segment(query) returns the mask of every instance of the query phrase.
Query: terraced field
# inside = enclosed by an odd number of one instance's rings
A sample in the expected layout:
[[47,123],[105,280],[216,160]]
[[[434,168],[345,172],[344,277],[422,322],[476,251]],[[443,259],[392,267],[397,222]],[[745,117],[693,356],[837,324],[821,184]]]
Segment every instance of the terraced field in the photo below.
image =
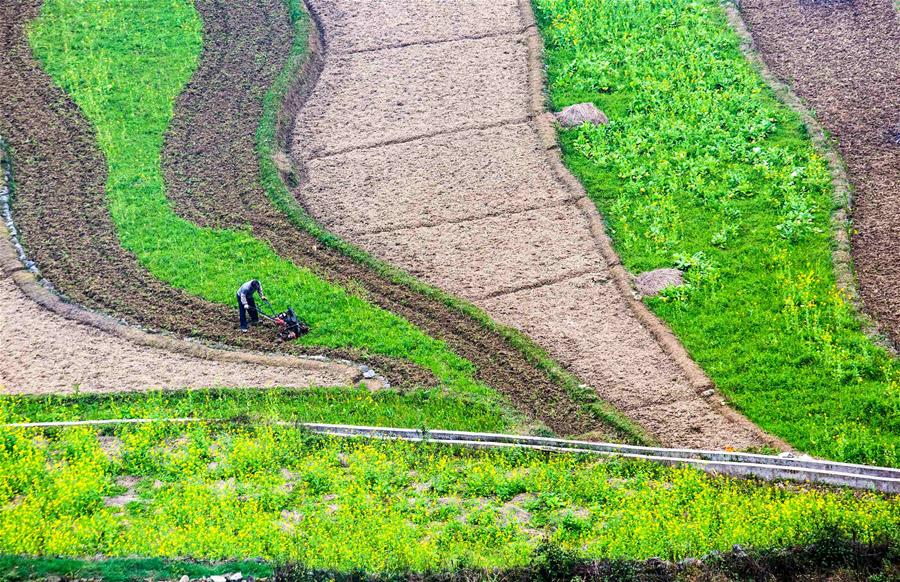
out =
[[[294,421],[564,436],[619,442],[774,452],[792,447],[834,460],[897,466],[900,365],[867,331],[853,301],[852,258],[841,254],[847,200],[842,198],[838,161],[811,115],[794,109],[796,96],[759,70],[737,10],[710,0],[644,0],[627,4],[597,0],[456,0],[452,2],[301,0],[11,0],[0,7],[0,121],[8,211],[0,256],[0,563],[14,579],[51,574],[128,580],[244,570],[289,581],[360,576],[451,579],[592,579],[895,576],[900,512],[892,494],[718,476],[715,470],[774,479],[789,461],[743,455],[753,463],[671,467],[636,458],[633,446],[623,458],[506,446],[488,451],[432,442],[384,442],[312,435]],[[297,342],[276,343],[273,326],[237,333],[234,290],[250,277],[259,278],[276,305],[293,306],[312,331]],[[609,124],[561,130],[547,111],[585,100],[605,109]],[[686,283],[648,299],[635,294],[631,275],[659,267],[679,268]],[[830,463],[841,482],[893,488],[896,471]],[[889,330],[890,300],[871,302],[873,279],[891,273],[862,258],[860,280],[864,303]],[[884,173],[842,150],[852,175],[876,184]],[[870,213],[862,188],[859,226]],[[883,14],[865,22],[888,28]],[[867,39],[889,46],[892,35]],[[767,27],[751,17],[754,35]]]

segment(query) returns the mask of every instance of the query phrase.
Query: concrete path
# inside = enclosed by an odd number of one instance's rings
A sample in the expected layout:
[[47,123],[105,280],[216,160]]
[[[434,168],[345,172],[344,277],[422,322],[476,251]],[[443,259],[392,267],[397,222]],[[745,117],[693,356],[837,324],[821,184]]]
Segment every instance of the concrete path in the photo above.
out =
[[615,281],[616,260],[604,261],[597,211],[554,165],[538,125],[534,88],[541,71],[529,66],[529,41],[534,55],[536,30],[530,24],[530,8],[512,0],[313,0],[308,3],[324,40],[324,69],[296,121],[292,156],[305,175],[299,195],[315,217],[339,235],[428,282],[476,303],[498,320],[525,331],[556,358],[666,445],[742,448],[761,444],[766,437],[745,419],[699,395],[683,366],[664,349]]

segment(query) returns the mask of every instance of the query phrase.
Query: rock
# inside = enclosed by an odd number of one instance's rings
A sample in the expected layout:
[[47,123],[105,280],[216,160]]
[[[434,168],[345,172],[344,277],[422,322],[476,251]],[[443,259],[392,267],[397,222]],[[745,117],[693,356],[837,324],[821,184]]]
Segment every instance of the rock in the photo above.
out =
[[696,558],[686,558],[681,561],[680,565],[684,568],[698,568],[702,566],[702,561]]
[[234,573],[226,574],[226,580],[229,582],[237,582],[242,581],[243,577],[241,572],[236,572]]
[[584,123],[590,123],[594,125],[605,125],[609,123],[607,116],[592,103],[579,103],[565,108],[561,111],[555,114],[556,119],[560,125],[567,128],[580,126]]
[[227,578],[223,575],[213,575],[209,577],[209,581],[212,582],[228,582]]
[[190,579],[188,575],[183,575],[179,580],[178,582],[190,582]]
[[791,452],[787,451],[785,452],[779,453],[778,456],[780,458],[784,458],[788,459],[795,458],[795,455]]
[[363,373],[363,377],[366,379],[370,379],[375,377],[376,373],[372,369],[368,370]]
[[639,293],[643,296],[651,297],[657,295],[664,289],[670,287],[684,285],[683,276],[680,270],[672,268],[663,268],[642,273],[634,278],[635,285]]
[[714,395],[715,394],[715,390],[713,389],[709,389],[705,391],[700,394],[704,397],[710,397]]

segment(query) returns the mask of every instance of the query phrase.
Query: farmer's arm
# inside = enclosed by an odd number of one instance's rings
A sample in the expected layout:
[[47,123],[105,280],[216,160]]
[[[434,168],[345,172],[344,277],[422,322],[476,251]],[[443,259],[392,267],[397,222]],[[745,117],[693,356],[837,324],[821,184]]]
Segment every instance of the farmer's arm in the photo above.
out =
[[257,288],[258,286],[258,292],[261,300],[266,300],[265,294],[263,292],[261,285],[261,283],[258,283]]

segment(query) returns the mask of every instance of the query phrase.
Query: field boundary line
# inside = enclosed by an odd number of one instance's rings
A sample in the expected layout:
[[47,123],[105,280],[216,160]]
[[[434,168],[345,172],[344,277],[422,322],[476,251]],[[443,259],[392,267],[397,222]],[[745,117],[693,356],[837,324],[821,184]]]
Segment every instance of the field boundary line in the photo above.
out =
[[[900,469],[819,460],[807,457],[786,457],[726,451],[691,449],[673,449],[611,443],[572,440],[511,434],[381,427],[278,421],[270,421],[263,424],[304,429],[316,434],[346,438],[358,437],[372,439],[445,444],[478,449],[528,449],[560,454],[591,454],[609,457],[642,460],[675,466],[690,466],[713,475],[722,474],[734,477],[753,477],[768,481],[787,480],[873,490],[891,494],[900,493]],[[243,421],[235,419],[211,419],[178,417],[159,419],[104,419],[73,421],[57,421],[3,424],[3,428],[65,428],[83,426],[106,426],[160,423],[209,423],[236,424]]]
[[0,191],[6,191],[0,204],[5,220],[0,223],[0,275],[10,277],[27,297],[50,312],[73,322],[83,324],[141,346],[173,352],[209,361],[303,369],[311,371],[334,369],[345,371],[354,371],[354,376],[361,380],[362,373],[354,363],[330,360],[319,356],[302,357],[285,355],[272,355],[236,350],[217,349],[199,343],[162,334],[154,334],[123,323],[110,316],[98,313],[66,301],[51,289],[40,282],[38,275],[23,264],[7,221],[12,219],[10,200],[12,195],[10,168],[11,163],[0,139]]
[[[638,321],[649,331],[664,353],[668,355],[684,373],[697,395],[708,400],[712,408],[722,416],[745,428],[769,446],[788,451],[794,449],[785,441],[768,433],[729,405],[705,371],[693,360],[688,352],[668,326],[654,314],[638,298],[630,275],[623,265],[606,230],[603,217],[581,183],[568,169],[563,161],[552,116],[546,109],[544,54],[544,43],[535,17],[531,0],[518,0],[519,10],[522,17],[528,51],[528,67],[530,100],[528,105],[533,119],[533,126],[553,172],[562,186],[579,197],[576,204],[588,223],[593,237],[621,295]],[[711,396],[709,390],[715,391]]]
[[744,56],[758,72],[767,86],[781,103],[798,115],[817,153],[826,161],[832,180],[834,210],[831,215],[832,238],[834,245],[832,260],[836,286],[847,297],[854,308],[856,318],[862,326],[864,333],[874,342],[896,356],[900,355],[900,346],[894,345],[876,321],[866,312],[864,302],[859,292],[851,251],[850,232],[852,225],[850,215],[853,204],[853,190],[844,162],[824,128],[791,87],[772,72],[757,49],[751,32],[739,9],[740,0],[723,0],[722,4],[728,23],[740,39],[740,50]]

